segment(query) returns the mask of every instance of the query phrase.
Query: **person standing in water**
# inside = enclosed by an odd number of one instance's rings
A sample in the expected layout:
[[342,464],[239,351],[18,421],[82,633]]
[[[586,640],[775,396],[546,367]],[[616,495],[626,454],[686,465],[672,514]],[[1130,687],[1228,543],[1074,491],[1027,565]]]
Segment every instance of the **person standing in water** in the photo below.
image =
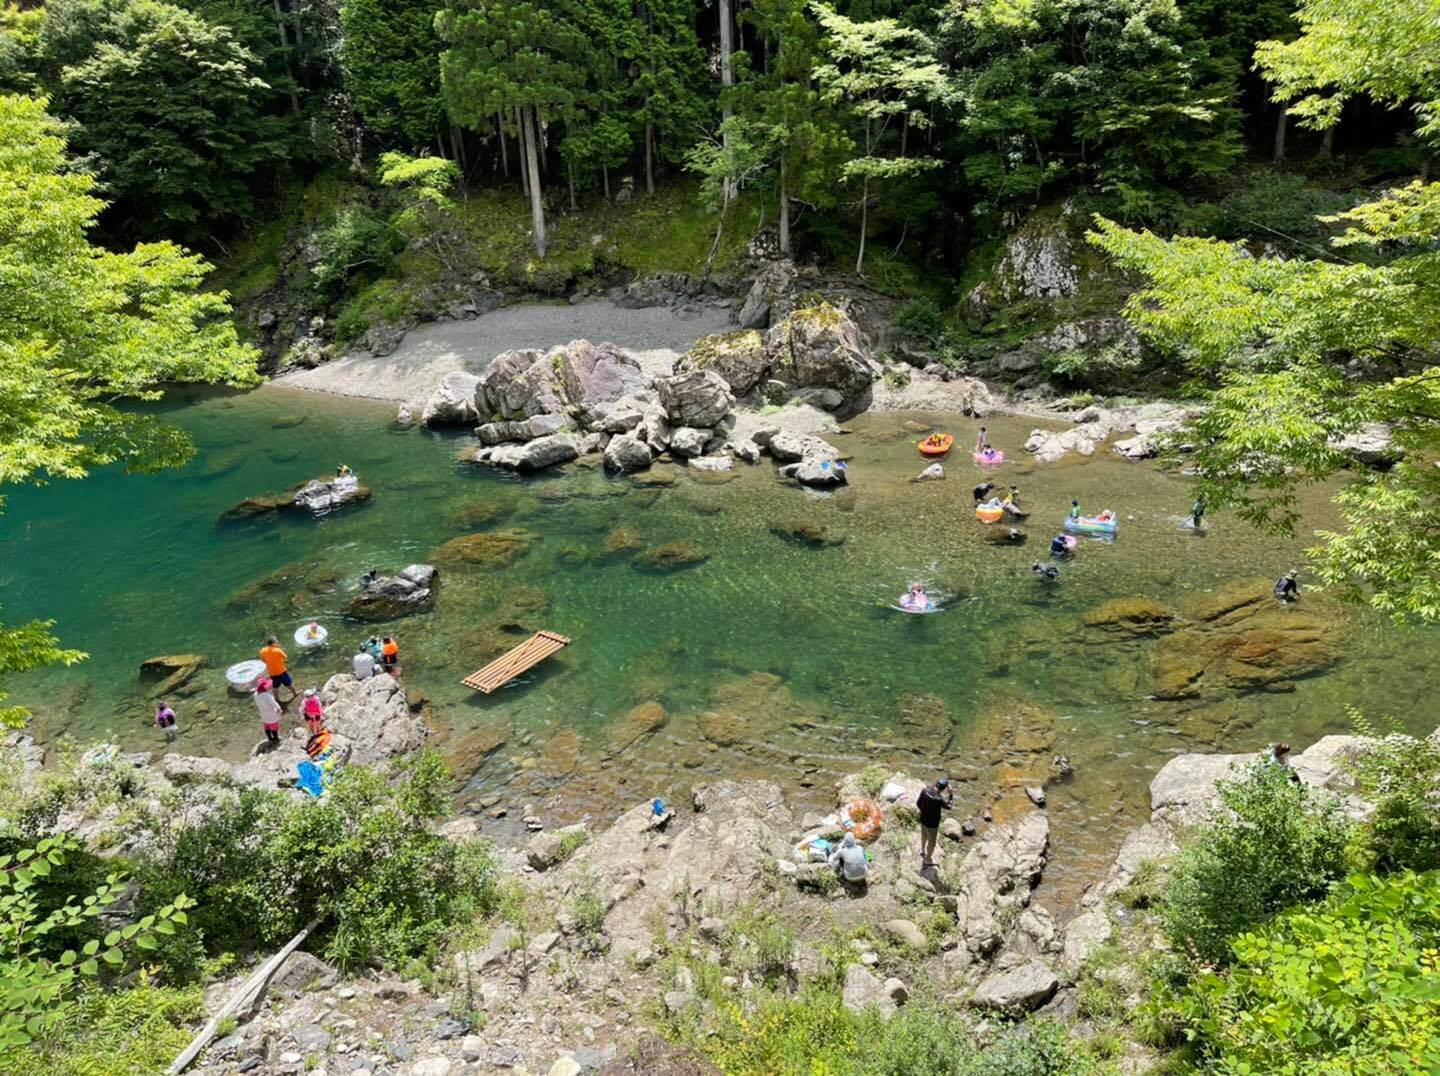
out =
[[983,481],[972,488],[972,493],[976,504],[981,503],[996,487],[993,482]]
[[253,695],[254,702],[262,720],[262,724],[269,749],[277,748],[280,743],[280,728],[282,709],[272,690],[273,684],[269,678],[261,678],[256,684]]
[[934,866],[934,855],[937,842],[942,810],[949,810],[953,805],[953,792],[948,791],[949,781],[945,778],[938,778],[932,785],[922,788],[916,802],[921,829],[921,853],[922,868]]
[[1058,568],[1052,564],[1044,564],[1037,562],[1032,565],[1032,572],[1036,573],[1046,581],[1051,582],[1058,581],[1060,573]]
[[987,427],[981,426],[978,431],[975,449],[976,453],[982,453],[987,449],[988,445]]
[[1207,507],[1207,502],[1205,496],[1201,495],[1194,503],[1191,510],[1191,524],[1193,529],[1197,530],[1201,529],[1203,517]]
[[1011,484],[1007,495],[1002,502],[1002,507],[1010,511],[1018,513],[1022,511],[1019,499],[1019,493],[1018,486]]
[[163,732],[167,741],[173,741],[178,731],[176,724],[176,717],[174,711],[163,699],[158,704],[155,716],[155,723]]
[[1300,593],[1298,582],[1298,570],[1291,569],[1275,583],[1274,593],[1277,600],[1286,603],[1297,601]]
[[1071,507],[1069,514],[1069,518],[1073,520],[1081,518],[1081,510],[1077,499],[1072,498]]
[[296,693],[291,675],[288,671],[288,656],[280,646],[277,638],[272,636],[267,639],[267,644],[259,652],[259,657],[265,663],[268,676],[274,684],[287,687],[290,692],[290,700],[294,699]]

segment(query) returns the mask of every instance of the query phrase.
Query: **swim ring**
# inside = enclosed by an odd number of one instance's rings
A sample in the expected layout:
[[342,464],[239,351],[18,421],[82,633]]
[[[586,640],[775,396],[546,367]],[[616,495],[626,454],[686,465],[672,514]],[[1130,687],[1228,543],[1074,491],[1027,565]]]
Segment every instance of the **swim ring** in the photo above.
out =
[[897,601],[896,607],[902,611],[910,613],[924,613],[936,611],[936,604],[927,594],[917,601],[915,595],[908,592]]
[[1073,534],[1080,534],[1098,536],[1114,536],[1117,530],[1118,520],[1114,512],[1107,509],[1096,517],[1086,517],[1082,516],[1077,518],[1067,517],[1064,521],[1064,529]]
[[982,466],[992,466],[1001,464],[1004,460],[1004,452],[1000,450],[994,450],[988,455],[982,452],[976,452],[972,453],[972,458],[975,463]]
[[250,690],[258,678],[265,673],[266,667],[264,661],[252,659],[235,664],[229,667],[225,674],[227,683],[232,690],[244,692]]
[[312,621],[296,629],[293,637],[296,644],[303,648],[311,648],[320,646],[326,643],[328,636],[328,629]]
[[975,510],[976,518],[984,523],[994,523],[1000,521],[1006,513],[999,502],[993,499],[983,504],[977,505]]
[[884,816],[879,806],[871,800],[863,797],[856,797],[846,802],[842,809],[842,818],[848,818],[852,824],[851,831],[858,842],[870,842],[880,835]]

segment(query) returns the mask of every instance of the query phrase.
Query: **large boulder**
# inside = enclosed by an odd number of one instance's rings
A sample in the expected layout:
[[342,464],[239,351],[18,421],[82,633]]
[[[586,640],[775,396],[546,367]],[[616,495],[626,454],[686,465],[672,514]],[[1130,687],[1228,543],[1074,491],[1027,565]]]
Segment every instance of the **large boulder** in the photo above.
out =
[[896,1004],[882,981],[861,964],[850,964],[846,970],[846,977],[842,995],[842,1003],[850,1011],[859,1014],[873,1008],[887,1021],[896,1012]]
[[784,432],[769,436],[767,446],[773,459],[780,463],[797,462],[806,458],[817,458],[837,459],[841,456],[840,451],[822,439],[813,435]]
[[670,441],[669,449],[673,455],[684,458],[696,457],[703,454],[706,446],[714,435],[710,429],[699,429],[692,427],[682,426],[674,429]]
[[324,705],[327,724],[344,746],[349,746],[351,763],[365,764],[412,753],[424,745],[429,729],[422,718],[412,714],[404,691],[391,675],[381,674],[359,681],[349,674],[340,674],[332,677],[325,683],[320,696]]
[[737,398],[751,391],[765,377],[768,367],[763,340],[760,333],[752,329],[708,336],[701,339],[675,364],[675,372],[680,373],[695,370],[712,370],[724,379]]
[[784,299],[794,284],[796,273],[793,263],[787,260],[781,260],[770,264],[755,278],[738,314],[738,319],[742,329],[761,330],[768,328],[773,321],[781,320],[786,312],[784,307],[789,305]]
[[854,402],[884,371],[868,354],[860,329],[848,315],[827,303],[817,306],[798,310],[770,329],[765,338],[765,356],[773,375],[798,387],[821,387],[835,389],[848,402]]
[[490,422],[479,426],[475,431],[484,446],[515,442],[526,442],[563,431],[570,425],[568,417],[560,414],[540,414],[523,420]]
[[708,429],[719,424],[734,406],[734,397],[726,381],[716,372],[709,370],[689,370],[656,380],[656,390],[667,419],[673,425]]
[[534,415],[563,412],[564,407],[554,379],[552,364],[546,362],[547,353],[538,349],[523,349],[504,353],[494,358],[479,378],[475,393],[475,410],[481,421],[520,420]]
[[460,370],[444,375],[422,412],[421,423],[427,426],[473,425],[478,417],[475,408],[475,396],[480,377]]
[[202,654],[178,654],[153,657],[142,662],[140,666],[141,678],[158,678],[159,682],[153,685],[149,693],[156,698],[163,698],[186,686],[200,670],[209,665],[209,657]]
[[1060,983],[1053,970],[1039,960],[1032,960],[1008,970],[992,973],[983,980],[972,996],[972,1004],[980,1008],[1011,1014],[1019,1014],[1039,1008],[1053,997]]
[[585,340],[577,340],[550,352],[551,365],[569,407],[583,409],[594,408],[649,389],[649,381],[635,358],[612,343],[593,344]]
[[824,456],[808,456],[796,463],[788,464],[781,468],[781,474],[807,487],[825,489],[847,484],[848,480],[846,465],[841,461]]
[[230,765],[223,760],[209,757],[200,757],[166,754],[161,761],[161,767],[164,777],[175,784],[190,784],[227,779],[230,774]]
[[653,457],[650,446],[630,432],[611,438],[604,452],[604,464],[607,470],[618,473],[629,473],[645,469],[651,465]]
[[579,443],[575,437],[564,433],[557,433],[522,444],[508,444],[493,448],[480,450],[476,455],[477,462],[485,462],[501,468],[526,472],[532,472],[575,460],[579,455]]
[[367,620],[387,620],[413,613],[427,608],[432,598],[438,574],[433,566],[426,564],[412,564],[391,576],[384,576],[363,585],[361,591],[347,604],[346,615]]

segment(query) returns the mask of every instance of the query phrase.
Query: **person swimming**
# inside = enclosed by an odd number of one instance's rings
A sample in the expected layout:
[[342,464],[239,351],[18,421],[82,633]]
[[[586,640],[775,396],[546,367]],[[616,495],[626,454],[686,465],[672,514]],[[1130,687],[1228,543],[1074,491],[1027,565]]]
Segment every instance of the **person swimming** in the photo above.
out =
[[976,504],[980,504],[996,487],[993,482],[985,481],[973,486],[972,493]]
[[1032,565],[1032,571],[1047,581],[1058,581],[1060,574],[1058,567],[1052,564],[1044,564],[1037,562]]
[[1050,555],[1056,557],[1067,557],[1071,555],[1071,549],[1069,544],[1067,543],[1064,535],[1056,535],[1050,544]]
[[902,607],[909,609],[926,609],[932,604],[922,585],[915,581],[901,600]]

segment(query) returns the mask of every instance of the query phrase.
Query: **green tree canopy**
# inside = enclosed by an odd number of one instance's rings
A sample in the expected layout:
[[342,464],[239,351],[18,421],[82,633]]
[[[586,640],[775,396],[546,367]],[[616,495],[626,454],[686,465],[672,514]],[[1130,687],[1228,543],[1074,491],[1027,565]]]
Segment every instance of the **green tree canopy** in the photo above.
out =
[[[244,386],[257,382],[255,350],[238,342],[225,296],[197,290],[209,268],[202,259],[167,242],[143,244],[126,253],[111,252],[93,244],[88,236],[104,203],[94,196],[95,178],[68,169],[60,124],[45,112],[45,102],[17,96],[0,96],[0,373],[0,485],[81,477],[92,467],[119,462],[136,471],[181,464],[193,451],[186,435],[153,417],[120,408],[124,401],[157,399],[165,382],[201,382]],[[42,623],[0,630],[0,674],[81,656],[58,648]],[[11,708],[0,715],[12,723],[23,714]]]
[[141,234],[195,234],[195,222],[244,215],[252,205],[250,181],[259,168],[282,157],[287,147],[284,122],[266,110],[269,87],[260,77],[259,61],[230,32],[183,8],[151,0],[136,0],[107,9],[86,8],[86,17],[73,19],[72,28],[84,26],[78,46],[93,32],[99,35],[77,60],[62,69],[56,99],[62,113],[77,124],[73,142],[78,151],[91,156],[106,191],[120,203],[126,223],[141,225]]
[[347,0],[341,9],[342,38],[341,57],[345,81],[356,111],[383,144],[418,150],[430,145],[443,128],[446,120],[440,86],[439,55],[441,44],[435,30],[435,19],[442,6],[437,0]]

